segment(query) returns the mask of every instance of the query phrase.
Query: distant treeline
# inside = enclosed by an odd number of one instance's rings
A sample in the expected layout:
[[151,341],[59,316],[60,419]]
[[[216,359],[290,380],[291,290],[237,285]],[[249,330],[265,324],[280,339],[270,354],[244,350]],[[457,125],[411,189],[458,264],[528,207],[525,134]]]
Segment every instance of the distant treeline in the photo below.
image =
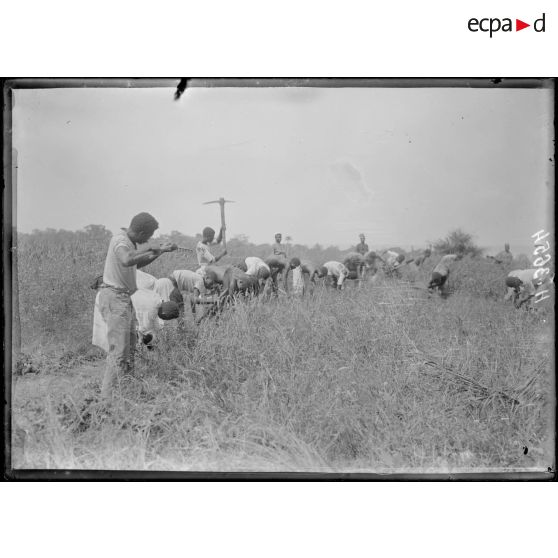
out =
[[[44,230],[34,230],[30,233],[17,233],[18,242],[22,250],[30,241],[35,247],[43,245],[52,247],[57,246],[64,250],[78,245],[83,249],[86,243],[89,250],[96,250],[99,245],[106,247],[113,233],[104,226],[91,224],[77,231],[48,228]],[[460,229],[455,229],[443,237],[427,243],[423,246],[417,245],[415,250],[405,250],[399,247],[391,247],[387,249],[413,256],[420,254],[424,248],[429,247],[434,254],[444,255],[450,253],[456,253],[464,256],[479,257],[483,256],[485,251],[475,243],[472,235]],[[318,243],[310,247],[300,244],[293,244],[286,242],[287,250],[290,257],[297,257],[303,260],[308,260],[318,263],[330,260],[342,260],[346,254],[355,249],[356,241],[354,247],[343,250],[335,246],[325,247]],[[256,256],[265,258],[273,253],[272,243],[258,244],[251,243],[246,235],[240,234],[228,240],[227,245],[228,254],[221,262],[226,263],[231,263],[249,256]],[[201,237],[200,233],[194,236],[186,235],[178,231],[173,231],[169,234],[159,235],[156,240],[151,241],[152,244],[169,241],[193,250]],[[221,247],[215,246],[210,249],[215,252],[219,252]],[[195,256],[190,256],[191,263],[195,264]],[[369,244],[371,249],[376,249],[373,244]],[[180,255],[182,261],[185,255]]]
[[[113,233],[102,225],[89,225],[80,230],[76,231],[48,228],[44,230],[34,230],[30,233],[16,233],[20,249],[25,248],[30,241],[36,247],[41,245],[48,246],[70,247],[74,245],[83,247],[84,242],[89,243],[90,248],[103,243],[107,245]],[[287,243],[286,244],[289,256],[315,261],[316,263],[331,260],[341,260],[349,252],[355,247],[343,250],[336,246],[324,246],[318,243],[311,247],[300,244]],[[227,247],[228,255],[223,259],[224,263],[251,256],[266,258],[273,253],[272,243],[256,244],[250,242],[247,236],[241,234],[227,240]],[[193,249],[201,238],[201,233],[194,236],[186,235],[178,231],[173,231],[169,234],[159,235],[153,244],[168,241],[174,242],[180,246]],[[212,251],[218,252],[222,249],[218,246],[211,247]],[[405,251],[398,247],[389,248],[399,252]],[[421,250],[414,250],[417,254]]]
[[[75,250],[79,250],[81,255],[85,251],[91,254],[99,254],[101,248],[106,251],[110,239],[113,233],[102,225],[89,225],[78,231],[58,230],[50,228],[43,230],[34,230],[30,233],[17,233],[18,249],[23,250],[32,245],[34,249],[44,248],[57,249],[70,255]],[[256,256],[265,258],[272,254],[272,244],[255,244],[250,242],[246,236],[239,235],[227,241],[227,247],[228,255],[221,261],[225,263],[235,262],[250,256]],[[349,250],[342,250],[334,246],[325,247],[317,244],[312,247],[298,244],[287,244],[288,255],[319,262],[342,259]],[[187,248],[195,249],[197,242],[201,240],[201,235],[192,236],[186,235],[178,231],[173,231],[169,234],[160,235],[150,243],[154,244],[166,241],[170,241]],[[191,266],[196,264],[195,253],[186,257],[182,254],[170,254],[169,257],[180,262],[187,263]],[[215,253],[222,251],[222,246],[214,246],[210,249]]]

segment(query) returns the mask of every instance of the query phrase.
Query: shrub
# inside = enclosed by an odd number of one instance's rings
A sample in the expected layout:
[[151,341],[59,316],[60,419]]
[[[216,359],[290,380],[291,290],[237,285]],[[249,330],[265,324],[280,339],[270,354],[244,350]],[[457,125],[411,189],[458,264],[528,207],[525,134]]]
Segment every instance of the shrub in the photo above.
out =
[[459,229],[455,229],[449,233],[444,238],[440,239],[433,243],[435,251],[441,254],[457,254],[462,256],[469,255],[473,257],[480,256],[482,253],[482,249],[477,246],[473,241],[473,236]]

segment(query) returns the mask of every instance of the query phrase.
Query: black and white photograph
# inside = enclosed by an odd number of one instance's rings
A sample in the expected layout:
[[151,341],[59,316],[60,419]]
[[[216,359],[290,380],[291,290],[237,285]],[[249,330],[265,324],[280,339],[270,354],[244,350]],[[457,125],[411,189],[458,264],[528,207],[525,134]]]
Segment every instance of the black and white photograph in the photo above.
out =
[[554,472],[555,440],[554,279],[555,83],[554,79],[405,79],[257,78],[73,79],[12,79],[4,82],[4,150],[6,185],[4,212],[5,383],[8,417],[5,423],[5,451],[12,476],[59,471],[148,475],[268,474],[272,478],[290,475],[441,479],[488,475],[541,478]]

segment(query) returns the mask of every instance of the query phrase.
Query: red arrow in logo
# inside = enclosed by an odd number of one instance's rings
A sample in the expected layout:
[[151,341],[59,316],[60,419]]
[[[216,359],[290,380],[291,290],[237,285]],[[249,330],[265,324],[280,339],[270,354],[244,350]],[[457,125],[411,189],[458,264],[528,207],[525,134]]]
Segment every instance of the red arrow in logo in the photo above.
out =
[[526,28],[530,26],[531,25],[522,21],[523,20],[516,19],[516,31],[519,31]]

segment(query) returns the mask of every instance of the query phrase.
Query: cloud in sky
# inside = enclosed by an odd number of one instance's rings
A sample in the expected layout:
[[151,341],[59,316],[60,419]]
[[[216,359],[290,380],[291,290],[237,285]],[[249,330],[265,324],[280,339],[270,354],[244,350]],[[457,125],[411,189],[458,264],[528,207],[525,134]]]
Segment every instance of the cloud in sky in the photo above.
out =
[[350,202],[357,204],[367,204],[371,201],[372,193],[365,181],[361,172],[356,166],[349,161],[343,160],[334,162],[330,165],[330,169],[332,176],[332,185],[338,195],[345,195]]
[[277,231],[292,235],[296,242],[350,246],[363,231],[372,245],[417,245],[444,235],[450,228],[461,227],[476,235],[481,244],[525,243],[533,232],[547,225],[553,192],[552,95],[551,90],[406,89],[190,88],[179,102],[172,101],[173,89],[80,89],[15,90],[13,142],[19,153],[18,186],[18,227],[24,231],[47,227],[77,229],[90,224],[103,224],[112,230],[125,226],[134,213],[148,210],[158,218],[163,233],[177,230],[193,235],[207,225],[218,226],[220,216],[214,206],[202,206],[203,202],[223,196],[238,202],[227,207],[229,235],[246,234],[255,242],[270,242]]

